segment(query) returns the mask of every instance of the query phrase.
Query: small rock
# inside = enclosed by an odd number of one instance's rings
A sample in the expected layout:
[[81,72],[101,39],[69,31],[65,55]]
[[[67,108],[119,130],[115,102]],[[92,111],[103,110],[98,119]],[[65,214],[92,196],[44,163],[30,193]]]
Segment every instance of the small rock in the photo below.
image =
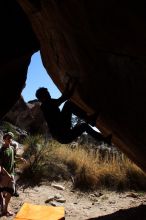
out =
[[100,192],[96,192],[94,195],[97,197],[99,197],[103,195],[104,194]]
[[57,202],[64,203],[66,202],[66,199],[62,198],[58,198],[60,199],[56,199]]
[[50,185],[57,189],[61,190],[65,190],[65,187],[61,185],[56,184],[52,184]]
[[56,199],[58,199],[62,198],[62,195],[61,194],[57,194],[53,197]]
[[115,204],[117,202],[113,201],[109,201],[109,204]]
[[106,211],[107,211],[107,209],[103,207],[100,207],[101,210]]
[[85,206],[87,207],[83,207],[83,209],[90,209],[92,207],[90,206]]
[[45,202],[45,203],[49,203],[49,202],[54,200],[54,196],[49,196],[51,197],[48,197],[46,201]]
[[50,204],[55,207],[59,205],[58,204],[52,201],[51,200]]
[[127,194],[126,197],[138,198],[139,196],[137,194],[130,192],[132,193]]

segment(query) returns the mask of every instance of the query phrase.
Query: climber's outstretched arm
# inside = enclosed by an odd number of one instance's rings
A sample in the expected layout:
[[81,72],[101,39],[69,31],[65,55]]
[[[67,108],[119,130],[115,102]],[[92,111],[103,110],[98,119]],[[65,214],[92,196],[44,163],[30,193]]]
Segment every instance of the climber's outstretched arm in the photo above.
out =
[[67,100],[73,95],[77,82],[77,79],[73,79],[70,77],[66,85],[64,92],[63,92],[61,97],[57,99],[58,105],[60,105]]

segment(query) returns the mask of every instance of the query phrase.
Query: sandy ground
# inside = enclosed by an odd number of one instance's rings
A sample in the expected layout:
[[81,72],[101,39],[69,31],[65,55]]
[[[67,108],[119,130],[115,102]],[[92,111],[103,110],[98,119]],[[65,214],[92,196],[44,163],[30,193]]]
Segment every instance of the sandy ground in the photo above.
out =
[[[28,202],[33,204],[46,205],[60,206],[64,206],[65,210],[65,220],[75,220],[98,219],[116,219],[118,218],[114,218],[114,215],[120,214],[120,217],[125,213],[129,213],[134,211],[134,216],[138,215],[138,218],[129,217],[119,218],[117,219],[142,219],[146,219],[146,216],[144,218],[139,215],[135,210],[139,210],[141,214],[143,210],[146,215],[146,193],[127,192],[121,193],[112,192],[106,191],[97,191],[90,193],[85,193],[73,190],[71,184],[72,183],[67,183],[63,182],[58,184],[65,188],[61,190],[56,188],[50,184],[47,185],[45,184],[31,188],[30,187],[25,189],[19,188],[20,197],[14,197],[11,199],[10,206],[11,210],[15,213],[17,213],[21,207],[24,202]],[[66,201],[58,202],[54,199],[46,204],[45,201],[51,197],[59,197]],[[15,215],[12,217],[1,217],[1,220],[8,219],[13,219]]]

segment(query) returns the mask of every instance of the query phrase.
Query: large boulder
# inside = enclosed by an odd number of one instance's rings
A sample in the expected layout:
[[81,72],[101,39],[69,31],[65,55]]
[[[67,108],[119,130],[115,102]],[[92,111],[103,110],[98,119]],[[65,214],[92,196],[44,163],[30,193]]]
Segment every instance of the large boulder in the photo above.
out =
[[31,101],[27,103],[24,100],[22,96],[21,95],[19,99],[16,103],[11,109],[5,116],[3,119],[8,122],[12,123],[13,125],[17,126],[22,129],[26,130],[28,133],[33,134],[43,134],[47,137],[50,136],[46,121],[45,121],[44,117],[40,108],[40,104],[37,100]]
[[[113,133],[113,142],[136,163],[146,172],[146,165],[145,161],[146,153],[146,104],[145,100],[146,88],[145,84],[146,78],[146,64],[145,60],[146,48],[146,25],[145,8],[146,4],[144,0],[137,2],[126,0],[98,1],[80,0],[24,0],[10,1],[6,0],[1,3],[1,33],[0,40],[2,49],[0,53],[2,58],[0,64],[2,88],[0,87],[0,96],[1,104],[0,117],[2,117],[17,99],[21,92],[25,82],[27,69],[29,64],[31,55],[36,51],[40,49],[43,63],[48,73],[61,91],[64,89],[68,77],[74,78],[78,78],[78,83],[72,99],[76,104],[83,108],[86,112],[91,113],[95,111],[99,112],[99,116],[97,120],[97,126],[105,135]],[[9,88],[10,94],[5,96],[5,93]],[[3,82],[8,82],[6,87]],[[11,17],[8,21],[8,15]],[[2,22],[7,21],[5,25]]]

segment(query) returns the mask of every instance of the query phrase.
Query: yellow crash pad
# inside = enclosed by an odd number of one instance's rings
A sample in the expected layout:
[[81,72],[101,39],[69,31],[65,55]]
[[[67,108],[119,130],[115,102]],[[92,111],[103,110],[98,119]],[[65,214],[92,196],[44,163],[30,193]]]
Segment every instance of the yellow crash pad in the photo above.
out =
[[47,206],[37,205],[26,203],[24,203],[20,210],[15,217],[14,220],[54,220],[65,219],[65,214],[64,207],[57,207]]

